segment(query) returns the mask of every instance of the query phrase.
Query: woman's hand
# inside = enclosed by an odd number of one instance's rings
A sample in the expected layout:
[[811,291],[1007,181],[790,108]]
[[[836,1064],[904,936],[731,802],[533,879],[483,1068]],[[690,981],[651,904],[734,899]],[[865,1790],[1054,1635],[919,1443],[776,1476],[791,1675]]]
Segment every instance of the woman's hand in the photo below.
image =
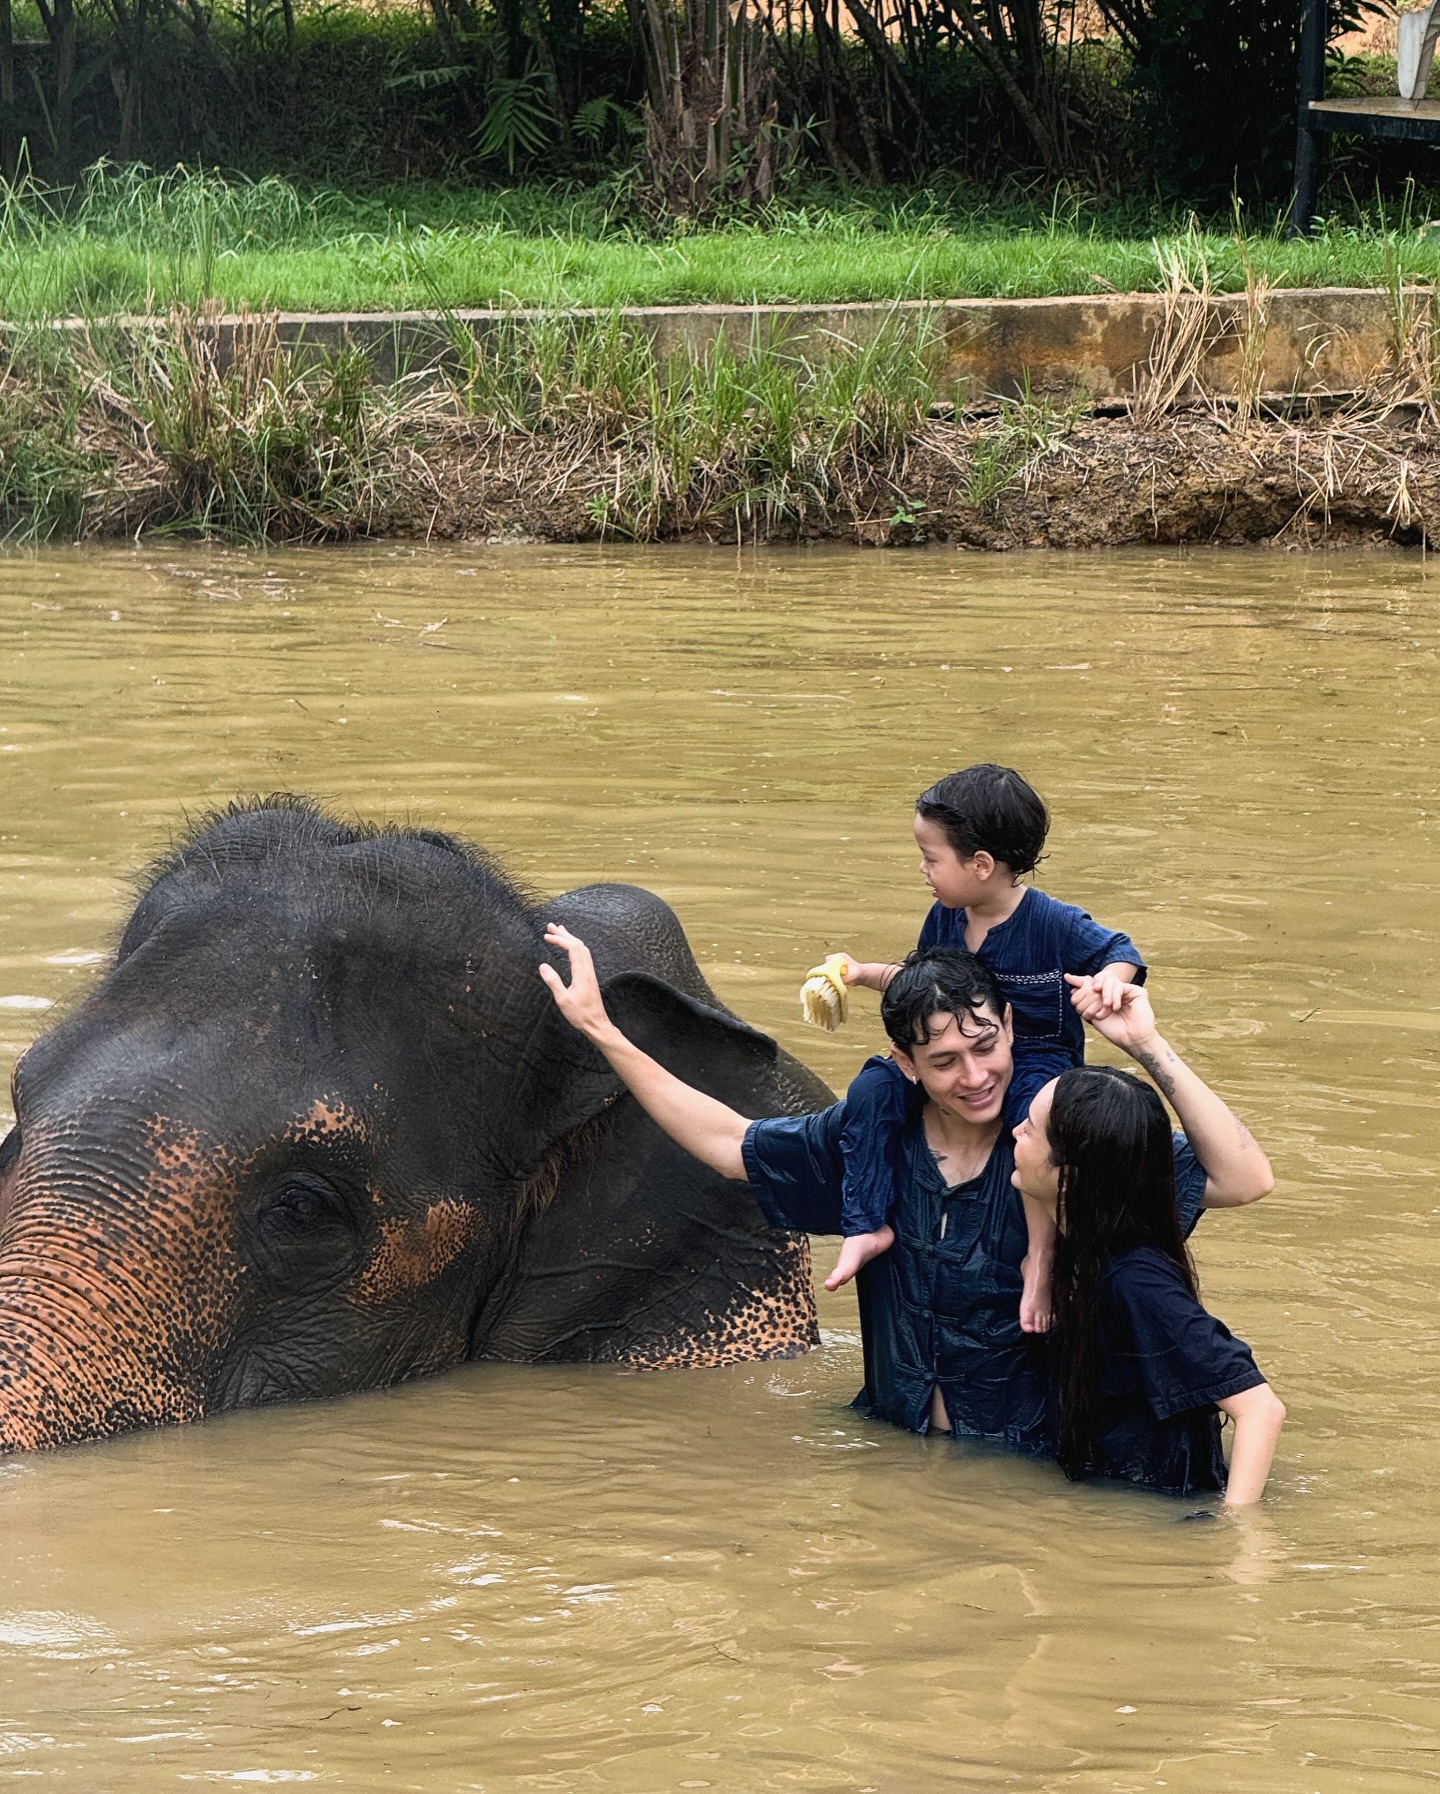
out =
[[543,962],[539,967],[539,974],[565,1019],[587,1038],[596,1043],[618,1032],[606,1011],[591,953],[585,943],[563,926],[551,923],[547,926],[544,937],[547,943],[563,949],[569,958],[571,976],[568,986],[553,967]]
[[1135,1057],[1158,1038],[1158,1027],[1149,997],[1144,987],[1115,981],[1102,989],[1102,978],[1067,975],[1066,980],[1072,987],[1071,1001],[1078,1014],[1108,1041]]
[[1075,1010],[1107,1040],[1126,1052],[1145,1070],[1171,1104],[1207,1176],[1203,1199],[1205,1207],[1243,1206],[1266,1195],[1275,1187],[1270,1163],[1244,1125],[1160,1035],[1148,994],[1142,986],[1123,986],[1119,1012],[1106,1011],[1091,979],[1067,975]]

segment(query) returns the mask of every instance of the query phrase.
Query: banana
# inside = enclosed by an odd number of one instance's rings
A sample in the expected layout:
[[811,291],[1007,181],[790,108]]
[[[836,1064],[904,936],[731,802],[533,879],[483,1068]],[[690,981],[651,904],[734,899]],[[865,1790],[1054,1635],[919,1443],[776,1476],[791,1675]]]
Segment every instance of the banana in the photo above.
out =
[[801,1014],[806,1022],[833,1032],[848,1018],[848,987],[844,979],[849,967],[848,957],[842,954],[833,954],[819,965],[810,969],[800,990]]

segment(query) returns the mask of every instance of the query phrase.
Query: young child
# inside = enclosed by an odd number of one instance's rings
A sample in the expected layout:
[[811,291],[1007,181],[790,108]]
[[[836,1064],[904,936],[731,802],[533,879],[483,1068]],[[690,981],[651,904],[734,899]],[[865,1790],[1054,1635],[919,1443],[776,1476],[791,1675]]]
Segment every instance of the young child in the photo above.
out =
[[[1119,1010],[1124,985],[1145,980],[1146,966],[1127,935],[1101,927],[1085,912],[1018,882],[1038,864],[1050,824],[1045,805],[1032,787],[1014,770],[986,762],[944,777],[918,798],[913,824],[923,875],[935,899],[920,932],[918,947],[954,946],[976,954],[995,975],[1013,1010],[1015,1074],[1006,1101],[1004,1125],[1011,1128],[1023,1120],[1037,1091],[1062,1071],[1084,1063],[1084,1024],[1072,1004],[1067,974],[1088,978],[1102,1013]],[[907,1113],[911,1087],[892,1059],[871,1058],[847,1091],[842,1206],[844,1244],[825,1287],[836,1289],[894,1241],[885,1219],[894,1197],[896,1147]],[[1025,1197],[1029,1242],[1020,1317],[1023,1330],[1042,1333],[1050,1326],[1050,1272],[1054,1243],[1054,1216]],[[883,992],[897,968],[892,964],[859,961],[845,954],[844,982]]]

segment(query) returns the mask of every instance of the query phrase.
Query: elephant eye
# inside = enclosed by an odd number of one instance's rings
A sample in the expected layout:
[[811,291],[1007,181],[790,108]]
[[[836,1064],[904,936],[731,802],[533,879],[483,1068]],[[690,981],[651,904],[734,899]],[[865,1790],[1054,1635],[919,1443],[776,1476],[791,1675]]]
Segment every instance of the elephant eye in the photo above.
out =
[[259,1217],[267,1231],[276,1235],[296,1237],[312,1234],[318,1230],[347,1223],[349,1210],[341,1193],[320,1179],[313,1177],[292,1177],[287,1179],[269,1196]]

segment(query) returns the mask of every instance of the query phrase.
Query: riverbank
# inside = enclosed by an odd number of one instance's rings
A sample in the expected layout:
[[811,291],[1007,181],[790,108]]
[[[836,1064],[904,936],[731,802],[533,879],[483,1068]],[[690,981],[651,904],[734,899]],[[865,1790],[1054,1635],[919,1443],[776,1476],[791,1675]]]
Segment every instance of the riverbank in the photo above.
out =
[[[159,530],[255,540],[334,541],[372,537],[777,541],[835,539],[876,546],[1077,547],[1153,542],[1424,543],[1440,515],[1440,418],[1426,296],[1334,296],[1355,329],[1342,355],[1330,335],[1305,350],[1315,318],[1256,292],[1241,310],[1189,289],[1156,301],[1108,302],[1099,328],[1093,302],[1041,306],[1056,360],[1041,362],[1042,333],[914,308],[851,317],[847,338],[822,317],[796,339],[752,319],[749,337],[708,313],[701,331],[664,333],[620,315],[430,319],[432,354],[378,376],[372,353],[336,333],[323,345],[285,340],[276,314],[229,320],[176,313],[167,320],[8,331],[0,401],[0,526],[11,540],[116,538]],[[981,356],[998,382],[1006,351],[1024,356],[1007,397],[962,370],[966,355]],[[1070,318],[1093,360],[1076,372],[1076,347],[1052,339],[1056,318]],[[1294,397],[1269,390],[1277,367]]]
[[[1364,421],[1253,422],[1244,431],[1204,408],[1190,408],[1143,429],[1124,416],[1091,416],[1039,426],[1026,441],[1021,424],[1004,416],[929,421],[912,437],[895,467],[863,470],[841,490],[782,514],[717,481],[677,494],[647,539],[722,541],[832,540],[890,549],[928,544],[996,551],[1032,548],[1083,549],[1152,544],[1262,544],[1291,548],[1424,545],[1440,519],[1440,436],[1412,412]],[[440,537],[582,541],[598,536],[597,515],[610,505],[615,469],[602,455],[537,481],[533,442],[497,439],[482,443],[460,437],[429,462],[435,506],[425,514],[422,497],[391,520],[395,531]]]

